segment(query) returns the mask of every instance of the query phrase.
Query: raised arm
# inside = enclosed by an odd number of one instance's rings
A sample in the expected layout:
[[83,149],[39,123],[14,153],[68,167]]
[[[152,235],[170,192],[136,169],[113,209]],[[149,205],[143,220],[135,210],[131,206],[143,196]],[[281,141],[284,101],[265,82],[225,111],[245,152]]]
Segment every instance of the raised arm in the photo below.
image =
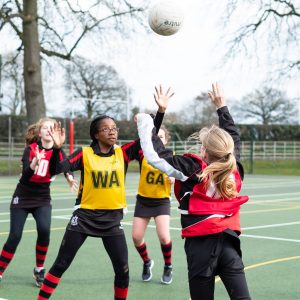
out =
[[215,105],[219,119],[219,127],[225,130],[232,136],[234,143],[235,156],[237,161],[240,161],[240,135],[238,130],[231,115],[230,114],[225,100],[224,93],[222,89],[218,83],[214,83],[213,85],[212,83],[212,89],[208,94],[213,104]]
[[173,177],[178,180],[183,181],[187,180],[189,176],[186,176],[184,171],[178,167],[180,164],[179,160],[189,159],[188,158],[175,156],[164,158],[160,157],[160,154],[166,150],[165,149],[160,139],[156,134],[152,135],[153,127],[153,120],[151,116],[147,114],[138,114],[137,117],[138,132],[139,134],[141,146],[145,157],[148,163],[166,174],[170,177]]
[[171,92],[171,88],[169,87],[166,92],[164,92],[162,87],[160,84],[159,87],[155,87],[155,93],[153,94],[154,96],[155,101],[158,106],[158,110],[154,119],[154,125],[156,129],[156,132],[157,134],[161,126],[164,116],[166,110],[168,106],[170,98],[174,95],[174,92]]

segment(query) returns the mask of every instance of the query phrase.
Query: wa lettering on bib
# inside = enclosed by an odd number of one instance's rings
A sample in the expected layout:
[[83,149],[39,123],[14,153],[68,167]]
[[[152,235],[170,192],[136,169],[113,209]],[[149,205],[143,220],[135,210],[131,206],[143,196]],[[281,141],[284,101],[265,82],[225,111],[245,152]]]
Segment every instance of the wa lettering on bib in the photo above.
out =
[[87,209],[120,209],[126,207],[125,190],[125,177],[124,168],[125,170],[123,153],[121,148],[115,148],[115,153],[108,157],[103,157],[96,155],[91,147],[83,147],[84,181],[82,197],[80,207]]

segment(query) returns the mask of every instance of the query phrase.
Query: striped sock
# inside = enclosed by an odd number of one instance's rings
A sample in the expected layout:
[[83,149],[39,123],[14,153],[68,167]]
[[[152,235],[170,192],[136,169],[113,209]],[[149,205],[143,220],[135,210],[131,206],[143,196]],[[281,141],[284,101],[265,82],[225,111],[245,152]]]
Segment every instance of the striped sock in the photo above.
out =
[[0,276],[2,277],[3,274],[9,264],[13,258],[14,256],[14,252],[10,251],[4,246],[1,253],[0,258]]
[[121,287],[114,286],[114,299],[117,300],[125,300],[127,297],[128,291],[128,287],[124,288],[119,288]]
[[48,249],[48,242],[47,245],[41,245],[37,243],[36,246],[36,267],[39,268],[43,268],[47,253]]
[[144,263],[146,263],[150,261],[150,259],[148,255],[146,243],[144,242],[142,245],[138,246],[136,246],[136,248]]
[[167,266],[171,266],[172,264],[172,241],[168,242],[170,243],[164,245],[162,244],[161,243],[161,248],[164,259],[165,265]]
[[53,293],[59,282],[61,278],[55,276],[49,273],[47,273],[47,274],[40,289],[40,291],[37,300],[42,300],[49,299]]

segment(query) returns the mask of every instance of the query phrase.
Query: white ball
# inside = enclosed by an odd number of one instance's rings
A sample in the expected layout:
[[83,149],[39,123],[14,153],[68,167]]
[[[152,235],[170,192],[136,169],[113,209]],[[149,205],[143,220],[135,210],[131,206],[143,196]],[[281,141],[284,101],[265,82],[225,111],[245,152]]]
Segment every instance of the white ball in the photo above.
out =
[[149,10],[149,16],[148,21],[150,26],[153,31],[160,35],[167,36],[175,34],[182,27],[184,16],[183,8],[179,4],[180,0],[160,0],[152,5]]

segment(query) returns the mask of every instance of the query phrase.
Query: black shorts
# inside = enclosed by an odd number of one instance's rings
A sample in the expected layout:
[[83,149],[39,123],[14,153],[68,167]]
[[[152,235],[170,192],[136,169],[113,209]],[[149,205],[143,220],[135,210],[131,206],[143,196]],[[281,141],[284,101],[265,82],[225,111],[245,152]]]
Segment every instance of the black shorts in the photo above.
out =
[[119,235],[123,235],[124,233],[123,227],[120,222],[123,218],[123,209],[113,210],[97,210],[81,209],[79,208],[73,212],[73,214],[67,226],[67,230],[75,231],[83,233],[90,236],[97,237],[101,237]]
[[139,196],[137,196],[137,199],[134,213],[134,217],[148,218],[160,216],[158,215],[170,215],[170,208],[171,206],[170,199],[166,198],[162,199],[146,198],[142,198]]
[[[190,237],[185,239],[185,250],[187,258],[188,270],[188,276],[190,280],[197,276],[206,277],[219,275],[225,263],[227,268],[229,267],[233,270],[242,270],[244,267],[241,257],[240,243],[239,238],[225,232],[202,236]],[[228,265],[228,260],[231,263]]]

